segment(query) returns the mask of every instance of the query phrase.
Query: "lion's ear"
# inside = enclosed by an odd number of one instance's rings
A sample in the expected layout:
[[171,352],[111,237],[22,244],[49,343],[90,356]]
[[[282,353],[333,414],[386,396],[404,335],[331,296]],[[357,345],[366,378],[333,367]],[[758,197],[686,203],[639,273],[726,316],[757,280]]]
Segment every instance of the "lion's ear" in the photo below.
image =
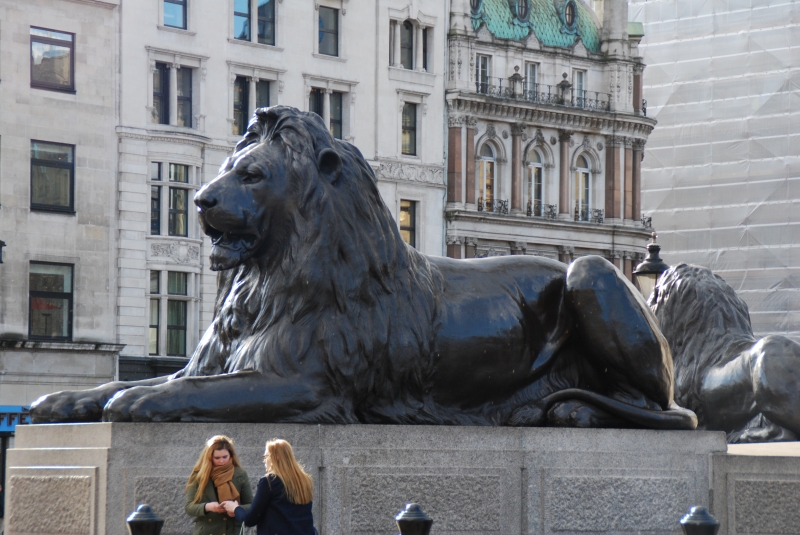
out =
[[320,173],[328,179],[332,183],[336,182],[341,174],[342,166],[342,162],[340,156],[333,150],[329,148],[325,148],[317,155],[317,162]]

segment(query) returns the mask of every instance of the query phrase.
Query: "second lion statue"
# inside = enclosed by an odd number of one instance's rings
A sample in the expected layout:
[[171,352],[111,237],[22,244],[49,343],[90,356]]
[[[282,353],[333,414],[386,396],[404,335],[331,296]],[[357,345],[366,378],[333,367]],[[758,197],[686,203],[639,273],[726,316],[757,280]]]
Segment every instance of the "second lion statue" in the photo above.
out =
[[547,258],[520,256],[467,260],[425,256],[403,242],[397,226],[381,198],[373,172],[356,147],[334,139],[318,116],[282,106],[257,110],[245,136],[215,178],[198,192],[195,199],[203,231],[211,238],[210,268],[219,272],[215,317],[185,368],[172,376],[136,382],[113,382],[88,391],[62,392],[41,397],[31,409],[34,422],[103,421],[204,421],[431,424],[671,428],[692,430],[698,424],[694,413],[673,402],[673,364],[670,350],[643,298],[612,264],[597,256],[582,257],[568,266]]

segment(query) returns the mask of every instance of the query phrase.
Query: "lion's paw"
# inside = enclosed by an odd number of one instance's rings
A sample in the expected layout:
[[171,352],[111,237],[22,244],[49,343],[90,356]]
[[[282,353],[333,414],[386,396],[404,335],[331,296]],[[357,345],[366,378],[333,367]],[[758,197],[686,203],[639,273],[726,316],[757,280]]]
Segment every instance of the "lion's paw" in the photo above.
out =
[[84,391],[63,391],[42,396],[33,403],[30,411],[32,422],[38,423],[86,422],[100,421],[102,413],[102,404],[105,400],[105,396],[94,390]]
[[180,418],[170,416],[174,410],[169,403],[169,397],[157,387],[139,386],[120,392],[110,399],[103,410],[102,418],[103,422],[125,422],[176,421]]

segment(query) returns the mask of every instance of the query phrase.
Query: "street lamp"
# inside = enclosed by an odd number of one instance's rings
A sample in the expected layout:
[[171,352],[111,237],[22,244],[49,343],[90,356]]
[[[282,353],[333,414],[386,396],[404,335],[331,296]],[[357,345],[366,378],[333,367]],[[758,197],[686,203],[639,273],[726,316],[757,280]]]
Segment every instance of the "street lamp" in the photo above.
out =
[[660,258],[659,254],[661,247],[655,243],[657,235],[654,231],[651,236],[652,240],[647,246],[648,254],[644,261],[637,266],[633,272],[636,285],[644,297],[648,298],[652,292],[657,282],[660,275],[670,267]]

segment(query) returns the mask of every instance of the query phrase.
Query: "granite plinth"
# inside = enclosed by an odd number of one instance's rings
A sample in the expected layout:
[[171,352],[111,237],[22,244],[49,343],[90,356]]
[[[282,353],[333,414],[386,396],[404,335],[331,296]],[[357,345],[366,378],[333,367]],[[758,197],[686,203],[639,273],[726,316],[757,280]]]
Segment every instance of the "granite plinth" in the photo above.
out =
[[[144,501],[166,520],[163,535],[190,533],[191,523],[183,511],[185,482],[205,440],[216,433],[231,436],[254,486],[264,471],[261,459],[265,441],[277,437],[288,439],[315,482],[314,517],[320,535],[396,535],[393,518],[409,501],[416,501],[434,519],[433,534],[476,535],[490,533],[515,535],[677,533],[681,516],[693,505],[710,506],[712,460],[726,455],[725,435],[721,432],[584,429],[334,425],[101,423],[21,426],[8,456],[6,534],[97,534],[120,535],[126,534],[125,517]],[[88,503],[60,522],[67,499],[78,494]],[[32,491],[49,499],[31,499]]]

